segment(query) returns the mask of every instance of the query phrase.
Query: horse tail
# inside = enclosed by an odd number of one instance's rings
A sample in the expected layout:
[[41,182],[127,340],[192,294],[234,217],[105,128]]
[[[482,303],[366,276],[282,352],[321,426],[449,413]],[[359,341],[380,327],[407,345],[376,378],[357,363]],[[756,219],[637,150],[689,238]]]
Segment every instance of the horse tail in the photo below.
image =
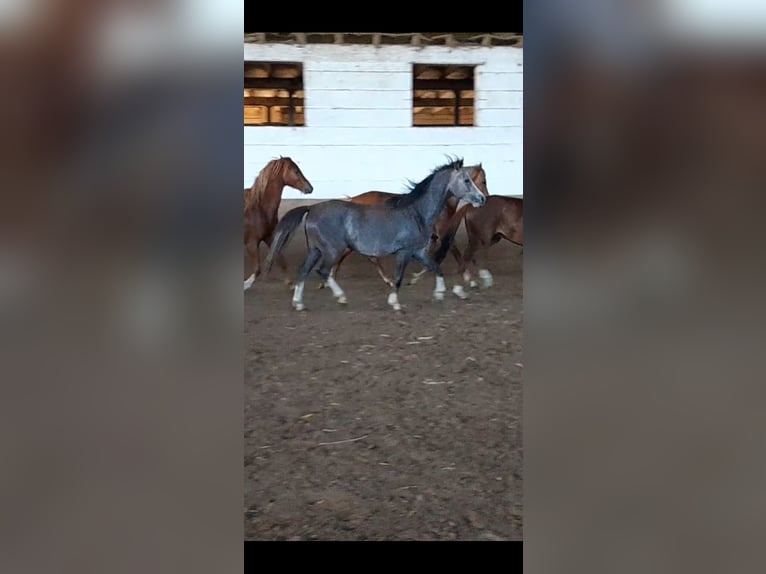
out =
[[440,264],[449,252],[460,224],[467,212],[472,206],[469,204],[465,204],[456,211],[451,218],[448,223],[447,229],[440,239],[440,245],[434,257],[435,263]]
[[267,274],[271,269],[274,259],[283,249],[289,241],[293,233],[302,221],[305,215],[309,210],[311,206],[299,206],[288,211],[279,222],[275,229],[271,247],[265,261],[265,270]]

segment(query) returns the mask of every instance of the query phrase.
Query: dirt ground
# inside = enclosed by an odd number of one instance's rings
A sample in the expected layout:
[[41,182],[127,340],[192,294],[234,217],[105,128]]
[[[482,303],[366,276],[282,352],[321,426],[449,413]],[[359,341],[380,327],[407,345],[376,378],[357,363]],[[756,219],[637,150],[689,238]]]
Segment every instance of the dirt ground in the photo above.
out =
[[[404,286],[399,296],[405,312],[397,314],[385,301],[389,290],[366,259],[354,254],[345,261],[337,277],[349,300],[346,306],[336,304],[329,289],[318,290],[319,279],[315,274],[307,284],[304,299],[308,311],[298,312],[290,307],[292,292],[283,282],[276,264],[270,276],[245,292],[245,540],[522,540],[522,259],[519,247],[502,241],[490,250],[494,287],[471,291],[469,300],[458,300],[450,291],[458,277],[452,256],[443,264],[448,290],[444,302],[433,302],[434,277],[428,276],[414,286]],[[285,252],[293,274],[306,254],[302,229]],[[384,259],[384,266],[392,273],[393,261]],[[465,237],[458,235],[458,246],[465,246]],[[421,267],[410,264],[408,275]]]

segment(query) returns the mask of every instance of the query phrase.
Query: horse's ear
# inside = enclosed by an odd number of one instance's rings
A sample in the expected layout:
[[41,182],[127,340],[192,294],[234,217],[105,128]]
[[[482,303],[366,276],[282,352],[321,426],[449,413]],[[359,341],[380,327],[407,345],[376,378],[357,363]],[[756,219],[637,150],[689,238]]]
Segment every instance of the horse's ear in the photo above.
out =
[[458,169],[462,169],[463,167],[463,159],[461,158],[457,161],[457,165],[456,163]]

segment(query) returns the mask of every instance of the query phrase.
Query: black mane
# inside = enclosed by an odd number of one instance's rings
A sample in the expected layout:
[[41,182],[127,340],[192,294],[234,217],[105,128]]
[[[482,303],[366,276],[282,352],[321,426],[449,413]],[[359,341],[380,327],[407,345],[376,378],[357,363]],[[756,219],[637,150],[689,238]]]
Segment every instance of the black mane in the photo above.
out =
[[428,188],[435,175],[439,172],[446,169],[463,168],[463,158],[450,158],[448,162],[433,169],[431,173],[420,182],[409,181],[408,193],[397,195],[386,200],[387,204],[394,207],[403,207],[411,204],[424,194]]

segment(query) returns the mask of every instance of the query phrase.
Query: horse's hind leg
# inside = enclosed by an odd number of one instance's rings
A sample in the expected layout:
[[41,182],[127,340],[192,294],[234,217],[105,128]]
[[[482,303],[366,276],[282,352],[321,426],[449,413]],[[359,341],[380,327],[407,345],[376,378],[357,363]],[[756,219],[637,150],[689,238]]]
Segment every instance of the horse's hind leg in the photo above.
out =
[[410,254],[405,252],[401,252],[396,255],[397,269],[395,284],[391,286],[395,289],[388,295],[388,304],[396,311],[401,311],[401,306],[398,299],[398,295],[408,263],[410,258]]
[[[288,273],[288,269],[287,262],[285,258],[283,253],[280,252],[276,259],[276,262],[281,269],[284,277],[284,281],[287,286],[292,286],[293,282]],[[273,239],[273,233],[265,242],[270,249]]]
[[303,302],[303,295],[305,280],[322,255],[319,249],[315,247],[310,247],[306,258],[300,270],[298,280],[296,281],[292,303],[293,306],[296,310],[301,311],[305,309]]
[[379,259],[375,257],[368,257],[368,260],[376,266],[378,273],[384,282],[390,287],[394,287],[394,282],[386,276]]
[[450,252],[458,265],[459,270],[463,263],[462,255],[458,247],[453,243],[450,248]]
[[[351,250],[346,250],[342,255],[338,261],[333,267],[330,271],[329,275],[333,277],[333,278],[337,277],[337,274],[342,263],[352,252]],[[318,289],[322,289],[327,286],[327,282],[323,280],[319,285]]]
[[332,274],[333,268],[337,269],[337,265],[334,266],[333,263],[338,257],[331,257],[331,254],[325,254],[317,271],[322,279],[332,291],[338,303],[342,304],[346,304],[347,300],[344,292],[335,280]]

